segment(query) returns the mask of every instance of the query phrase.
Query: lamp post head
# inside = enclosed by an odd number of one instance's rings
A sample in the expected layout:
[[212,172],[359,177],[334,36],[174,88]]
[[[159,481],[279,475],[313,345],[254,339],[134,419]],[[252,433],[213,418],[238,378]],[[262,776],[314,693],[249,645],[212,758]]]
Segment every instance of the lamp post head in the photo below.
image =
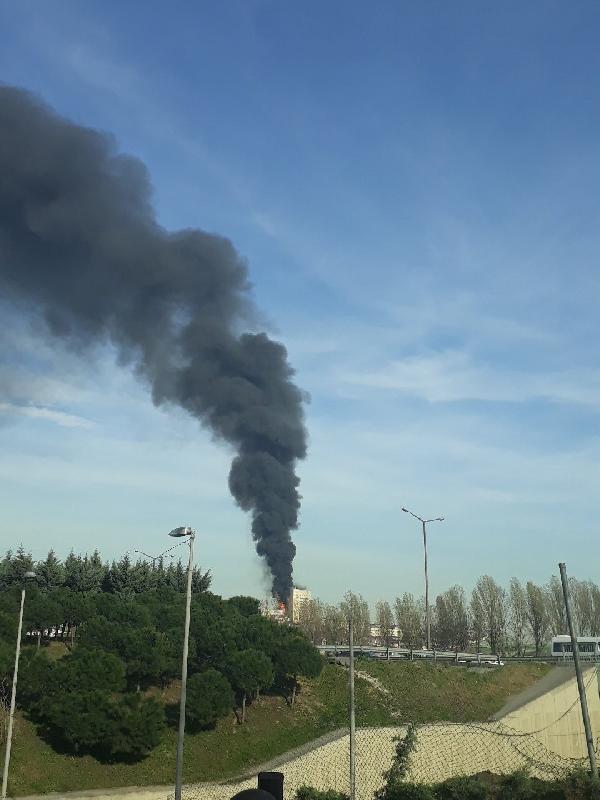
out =
[[407,508],[402,507],[402,511],[408,513],[410,513]]
[[26,571],[28,572],[25,572],[23,577],[26,579],[35,579],[37,576],[35,572],[31,571]]
[[178,538],[193,535],[193,530],[188,526],[181,526],[170,531],[168,535],[175,538]]

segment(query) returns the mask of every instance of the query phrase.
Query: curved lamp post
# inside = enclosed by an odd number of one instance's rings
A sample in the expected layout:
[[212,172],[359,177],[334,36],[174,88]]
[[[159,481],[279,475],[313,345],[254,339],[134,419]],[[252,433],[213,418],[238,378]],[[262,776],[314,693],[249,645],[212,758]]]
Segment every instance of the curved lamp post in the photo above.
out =
[[196,533],[188,526],[182,526],[171,531],[168,536],[179,538],[188,536],[189,554],[187,577],[186,605],[182,662],[181,681],[180,713],[176,765],[175,800],[181,800],[182,786],[183,752],[184,739],[188,657],[191,598],[193,563],[193,545]]
[[428,573],[427,548],[426,531],[426,524],[435,521],[443,521],[445,517],[440,517],[426,520],[415,514],[403,506],[402,511],[408,513],[421,522],[422,526],[422,530],[424,547],[424,560],[425,582],[425,602],[426,624],[426,641],[427,650],[431,650],[431,628],[430,619],[429,596]]

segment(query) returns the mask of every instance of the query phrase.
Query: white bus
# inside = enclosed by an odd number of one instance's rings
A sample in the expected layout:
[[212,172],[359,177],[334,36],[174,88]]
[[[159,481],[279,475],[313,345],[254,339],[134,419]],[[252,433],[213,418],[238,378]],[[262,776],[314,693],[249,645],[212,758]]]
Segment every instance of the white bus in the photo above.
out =
[[[600,637],[586,636],[578,636],[577,641],[578,653],[585,658],[595,658],[600,657]],[[552,637],[552,655],[567,658],[572,658],[572,645],[570,636],[566,635],[560,635]]]

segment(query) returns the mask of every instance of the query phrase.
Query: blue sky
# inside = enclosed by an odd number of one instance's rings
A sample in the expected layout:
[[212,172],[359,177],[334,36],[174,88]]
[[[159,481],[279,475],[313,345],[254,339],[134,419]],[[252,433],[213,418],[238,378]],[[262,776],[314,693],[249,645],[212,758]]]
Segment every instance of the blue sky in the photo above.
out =
[[[161,3],[35,2],[21,0],[0,5],[0,79],[38,92],[62,114],[115,134],[122,150],[142,157],[152,174],[158,217],[169,228],[196,226],[228,236],[247,260],[266,328],[287,344],[301,386],[309,392],[310,453],[301,468],[303,503],[295,576],[325,600],[336,600],[349,586],[373,601],[422,588],[420,531],[400,507],[447,519],[430,530],[431,591],[459,582],[469,589],[479,574],[545,581],[562,559],[579,578],[596,578],[600,389],[599,339],[600,135],[600,10],[596,3],[374,2],[285,3],[266,0]],[[231,453],[177,409],[154,409],[145,389],[101,347],[94,355],[68,352],[46,336],[34,311],[26,318],[4,304],[0,357],[0,538],[4,547],[21,542],[40,556],[52,545],[61,554],[98,547],[108,559],[135,548],[159,553],[172,526],[192,523],[199,531],[200,562],[212,568],[217,592],[264,594],[266,583],[249,535],[249,521],[230,499],[226,480]]]

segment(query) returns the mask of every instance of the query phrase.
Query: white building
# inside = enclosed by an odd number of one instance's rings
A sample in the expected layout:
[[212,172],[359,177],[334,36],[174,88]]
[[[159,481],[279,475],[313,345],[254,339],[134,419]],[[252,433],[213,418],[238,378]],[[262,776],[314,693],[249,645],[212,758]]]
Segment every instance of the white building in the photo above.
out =
[[298,586],[294,586],[292,589],[288,606],[289,617],[293,623],[298,623],[300,616],[300,610],[303,604],[311,600],[311,593],[306,587]]

